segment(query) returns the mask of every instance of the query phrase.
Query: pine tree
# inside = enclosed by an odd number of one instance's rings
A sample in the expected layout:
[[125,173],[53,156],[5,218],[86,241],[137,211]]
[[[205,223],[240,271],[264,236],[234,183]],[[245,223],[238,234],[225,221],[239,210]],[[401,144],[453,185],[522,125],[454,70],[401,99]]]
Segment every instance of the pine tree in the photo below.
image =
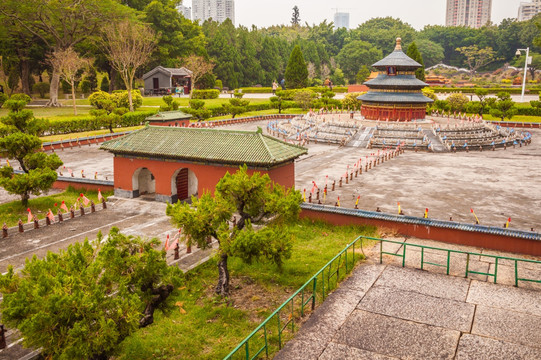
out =
[[296,26],[300,24],[300,14],[298,6],[295,5],[293,8],[293,12],[291,21],[292,25],[292,26]]
[[411,58],[417,62],[422,65],[422,67],[418,69],[417,69],[415,74],[418,79],[422,81],[426,80],[425,79],[425,70],[423,58],[416,45],[413,41],[409,46],[407,50],[407,55]]
[[308,82],[308,70],[301,50],[298,44],[291,53],[285,72],[286,86],[288,89],[292,89],[303,88],[307,86]]

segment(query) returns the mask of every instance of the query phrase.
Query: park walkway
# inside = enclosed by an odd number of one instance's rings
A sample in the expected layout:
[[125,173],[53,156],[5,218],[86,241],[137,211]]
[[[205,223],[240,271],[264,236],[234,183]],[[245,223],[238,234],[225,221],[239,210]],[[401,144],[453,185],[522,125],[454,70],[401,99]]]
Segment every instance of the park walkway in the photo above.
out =
[[[507,285],[513,282],[509,276],[502,275],[495,284],[485,276],[477,275],[468,278],[460,277],[461,259],[457,259],[451,266],[451,276],[440,274],[444,269],[434,266],[425,266],[425,271],[411,268],[421,252],[412,250],[404,268],[400,267],[402,260],[385,254],[383,264],[379,264],[379,244],[368,253],[368,261],[353,272],[306,321],[294,339],[288,343],[275,359],[436,359],[541,359],[541,294],[539,284],[521,283],[519,288]],[[494,254],[494,252],[409,238],[406,242],[457,250]],[[472,258],[469,265],[483,272],[493,268],[494,261],[482,257]],[[528,270],[530,275],[541,279],[541,267],[532,265]],[[440,263],[436,252],[425,251],[424,256],[433,257],[429,260]],[[395,243],[393,250],[388,247],[383,251],[401,253],[402,246]],[[512,267],[504,262],[498,267]],[[517,255],[499,254],[513,257]]]

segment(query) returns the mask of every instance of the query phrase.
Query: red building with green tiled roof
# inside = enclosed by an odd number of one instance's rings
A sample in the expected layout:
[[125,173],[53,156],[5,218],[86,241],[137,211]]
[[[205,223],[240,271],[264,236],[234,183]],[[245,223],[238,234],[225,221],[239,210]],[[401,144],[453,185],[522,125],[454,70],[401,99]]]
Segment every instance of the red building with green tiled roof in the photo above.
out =
[[103,143],[100,148],[114,153],[114,184],[116,196],[132,198],[145,194],[155,194],[155,200],[173,202],[190,199],[191,195],[199,195],[206,191],[213,192],[216,185],[226,172],[234,173],[241,165],[247,164],[249,172],[267,173],[273,181],[287,187],[293,187],[295,178],[294,160],[307,152],[307,149],[284,142],[264,134],[260,131],[252,132],[156,126],[147,126],[142,129],[125,136]]
[[427,104],[434,101],[422,94],[422,89],[429,85],[424,82],[416,78],[415,73],[422,65],[407,56],[402,50],[400,37],[398,38],[395,50],[390,55],[383,59],[372,65],[379,71],[379,75],[375,78],[364,83],[370,90],[365,94],[358,97],[362,102],[361,113],[366,119],[373,120],[408,121],[425,119]]

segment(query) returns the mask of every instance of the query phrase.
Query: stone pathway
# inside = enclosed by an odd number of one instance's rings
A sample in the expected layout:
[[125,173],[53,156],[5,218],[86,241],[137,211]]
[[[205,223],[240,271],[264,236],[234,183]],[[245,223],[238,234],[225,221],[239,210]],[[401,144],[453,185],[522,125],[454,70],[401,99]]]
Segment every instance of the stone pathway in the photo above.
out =
[[[541,291],[490,283],[482,278],[474,279],[451,276],[392,265],[368,262],[357,269],[310,317],[293,340],[288,343],[274,359],[383,359],[541,359]],[[476,261],[475,266],[491,266],[491,262]],[[541,266],[535,269],[536,277],[541,280]],[[370,257],[378,256],[378,245]]]

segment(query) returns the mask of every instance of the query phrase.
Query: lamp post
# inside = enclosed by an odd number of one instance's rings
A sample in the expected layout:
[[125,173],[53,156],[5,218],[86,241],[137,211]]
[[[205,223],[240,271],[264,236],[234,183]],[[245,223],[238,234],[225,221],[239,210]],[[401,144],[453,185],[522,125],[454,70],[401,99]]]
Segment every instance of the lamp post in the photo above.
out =
[[524,98],[526,81],[528,64],[532,62],[531,61],[529,55],[529,47],[525,49],[518,49],[515,55],[518,59],[521,55],[521,51],[525,51],[526,53],[525,67],[524,70],[523,81],[521,98],[521,102],[524,102]]

